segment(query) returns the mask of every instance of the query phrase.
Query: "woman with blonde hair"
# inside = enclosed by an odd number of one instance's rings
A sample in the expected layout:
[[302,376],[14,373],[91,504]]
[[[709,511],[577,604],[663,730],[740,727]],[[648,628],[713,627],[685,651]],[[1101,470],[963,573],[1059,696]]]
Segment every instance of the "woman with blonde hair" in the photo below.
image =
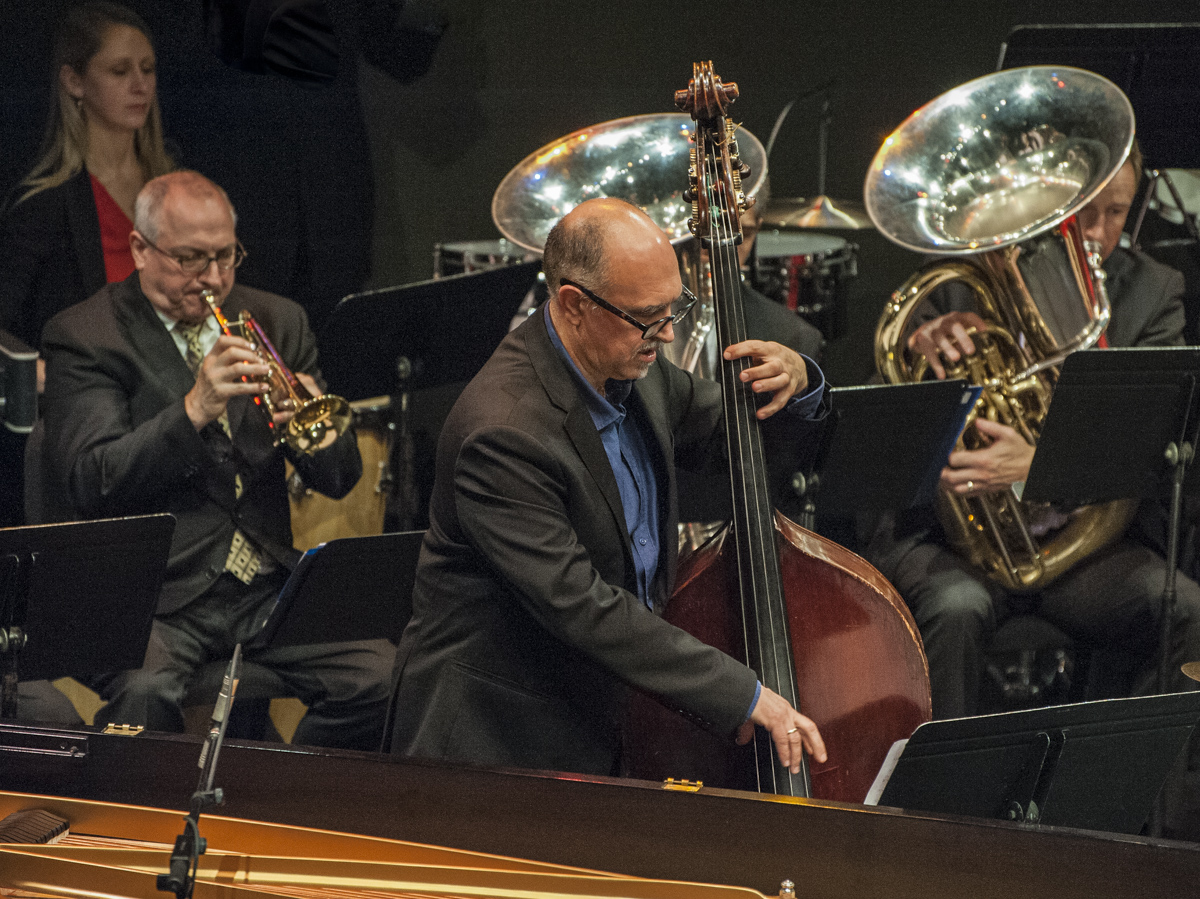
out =
[[12,195],[0,221],[0,325],[36,348],[43,324],[55,313],[88,297],[106,283],[125,279],[134,269],[129,243],[135,197],[146,181],[173,168],[172,160],[164,149],[161,120],[156,93],[155,56],[146,23],[129,8],[111,2],[88,2],[70,9],[61,22],[54,45],[55,92],[42,157]]

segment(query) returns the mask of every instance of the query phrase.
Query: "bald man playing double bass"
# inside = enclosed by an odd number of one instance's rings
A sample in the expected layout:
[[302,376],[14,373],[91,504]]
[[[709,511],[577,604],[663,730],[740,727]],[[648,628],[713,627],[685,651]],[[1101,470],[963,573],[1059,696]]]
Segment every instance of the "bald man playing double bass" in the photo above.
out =
[[[719,384],[691,377],[662,358],[661,347],[674,339],[672,326],[695,302],[682,287],[676,256],[665,234],[641,210],[621,200],[603,199],[584,202],[554,227],[543,258],[551,299],[507,337],[455,405],[441,433],[430,521],[419,564],[412,616],[398,652],[392,753],[496,766],[513,766],[607,775],[621,773],[627,690],[643,691],[716,732],[747,742],[756,723],[770,732],[782,764],[798,773],[804,749],[824,761],[824,746],[815,724],[758,681],[751,669],[662,620],[660,614],[673,587],[677,540],[675,467],[698,464],[723,444]],[[777,343],[746,341],[725,349],[724,359],[753,358],[742,377],[764,400],[757,415],[804,448],[827,411],[823,376],[814,363]]]

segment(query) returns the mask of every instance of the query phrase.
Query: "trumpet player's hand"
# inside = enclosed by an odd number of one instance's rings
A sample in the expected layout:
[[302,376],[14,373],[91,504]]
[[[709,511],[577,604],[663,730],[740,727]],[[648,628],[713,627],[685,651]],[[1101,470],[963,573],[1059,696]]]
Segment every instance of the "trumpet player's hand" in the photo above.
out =
[[793,395],[803,394],[808,385],[806,364],[801,356],[793,350],[778,343],[768,341],[748,340],[729,346],[724,352],[724,359],[728,361],[751,356],[755,364],[739,373],[743,383],[750,383],[754,394],[769,392],[773,394],[771,400],[756,411],[758,419],[766,419],[780,410]]
[[925,356],[929,366],[938,379],[944,379],[946,374],[943,362],[955,363],[965,356],[973,354],[977,350],[967,330],[973,328],[980,332],[986,331],[987,325],[981,317],[972,312],[951,312],[926,322],[910,335],[907,344],[909,351]]
[[1001,491],[1009,488],[1013,483],[1026,480],[1035,450],[1018,431],[1007,425],[980,418],[972,425],[987,445],[978,449],[952,451],[948,458],[948,465],[941,474],[941,485],[961,495]]
[[764,686],[749,719],[739,727],[736,737],[738,744],[743,745],[752,740],[754,724],[760,724],[770,733],[782,765],[788,768],[794,774],[799,773],[803,753],[805,749],[821,763],[827,760],[826,750],[821,736],[814,722],[794,709],[783,697]]
[[196,376],[195,384],[185,397],[185,412],[198,431],[221,416],[225,411],[229,400],[236,396],[263,394],[268,386],[259,380],[269,375],[269,367],[262,363],[249,342],[234,336],[222,335],[208,355],[203,360]]
[[[295,414],[291,399],[286,399],[275,406],[277,410],[273,416],[274,425],[278,428],[286,426]],[[303,372],[294,372],[295,376],[311,397],[317,397],[323,394],[314,378]]]

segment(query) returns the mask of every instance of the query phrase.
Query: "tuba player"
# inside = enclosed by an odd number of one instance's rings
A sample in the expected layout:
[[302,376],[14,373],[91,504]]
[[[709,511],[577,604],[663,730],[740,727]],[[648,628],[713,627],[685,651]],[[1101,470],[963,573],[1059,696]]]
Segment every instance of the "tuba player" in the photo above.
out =
[[[1009,591],[988,580],[951,549],[929,507],[881,516],[863,552],[901,592],[918,623],[928,657],[935,718],[977,715],[984,654],[997,627],[1014,614],[1033,611],[1093,651],[1093,664],[1105,665],[1129,693],[1155,692],[1160,608],[1166,559],[1136,537],[1137,523],[1119,540],[1087,557],[1051,583],[1032,594]],[[1085,239],[1100,244],[1112,313],[1106,336],[1109,346],[1175,346],[1184,343],[1183,276],[1142,253],[1118,245],[1142,174],[1140,153],[1135,143],[1129,158],[1099,195],[1077,214]],[[1027,477],[1034,450],[1014,428],[980,418],[975,423],[983,448],[952,451],[940,477],[942,486],[961,495],[1007,490]],[[936,377],[945,378],[945,366],[977,351],[968,329],[986,330],[985,321],[964,307],[938,310],[943,313],[919,325],[907,338],[909,352],[924,355]],[[1181,574],[1171,631],[1172,691],[1196,687],[1179,671],[1182,663],[1200,658],[1200,585]],[[1168,825],[1176,836],[1200,840],[1200,751],[1192,749],[1186,787],[1168,812]]]

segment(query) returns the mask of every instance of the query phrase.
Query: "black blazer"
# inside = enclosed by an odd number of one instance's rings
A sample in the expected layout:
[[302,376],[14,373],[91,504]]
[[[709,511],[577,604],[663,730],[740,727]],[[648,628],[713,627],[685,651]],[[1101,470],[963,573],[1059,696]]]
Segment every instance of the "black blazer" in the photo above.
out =
[[[46,429],[42,463],[48,478],[83,519],[168,511],[177,521],[158,613],[171,613],[204,593],[222,571],[234,529],[239,527],[281,564],[289,567],[295,562],[284,473],[285,450],[276,447],[265,417],[247,396],[233,399],[227,408],[233,443],[215,422],[197,432],[187,417],[182,400],[195,381],[175,343],[140,288],[136,272],[123,282],[108,285],[89,299],[55,316],[45,328],[43,351],[48,366],[44,410]],[[261,325],[289,367],[320,379],[315,341],[303,310],[289,299],[236,285],[222,306],[230,319],[247,309]],[[362,472],[355,436],[349,429],[333,446],[309,456],[287,455],[309,487],[336,498],[346,495]],[[241,498],[235,498],[235,476],[240,474],[244,489]]]
[[[618,488],[598,434],[567,365],[552,345],[541,309],[507,337],[455,405],[441,433],[428,530],[420,559],[411,618],[399,651],[392,752],[488,765],[515,766],[610,774],[618,769],[626,684],[646,692],[718,732],[731,733],[744,719],[754,696],[756,677],[750,669],[665,622],[637,598],[634,567]],[[722,442],[719,384],[693,378],[661,359],[634,388],[626,407],[649,427],[660,492],[660,536],[665,572],[655,603],[660,609],[672,587],[677,547],[676,466],[697,463]],[[803,442],[818,422],[804,422],[795,435]]]
[[[41,191],[25,200],[6,207],[0,222],[0,327],[10,331],[32,346],[39,347],[43,326],[56,313],[87,298],[106,284],[106,277],[98,215],[87,168],[59,186]],[[18,188],[13,197],[19,197],[24,189]]]

